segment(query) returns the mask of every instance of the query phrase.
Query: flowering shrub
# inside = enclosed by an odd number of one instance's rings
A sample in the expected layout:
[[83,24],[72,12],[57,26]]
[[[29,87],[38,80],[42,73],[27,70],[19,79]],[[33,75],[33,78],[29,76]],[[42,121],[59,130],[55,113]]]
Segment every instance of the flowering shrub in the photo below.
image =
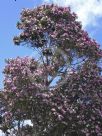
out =
[[[6,61],[7,65],[5,66],[4,73],[4,90],[0,95],[2,102],[1,110],[4,106],[4,109],[2,113],[2,126],[1,128],[5,134],[11,135],[11,133],[17,136],[21,135],[40,136],[94,136],[101,136],[102,134],[102,78],[102,70],[101,66],[102,56],[102,51],[96,41],[91,39],[88,35],[89,34],[82,29],[80,22],[76,21],[77,17],[76,14],[71,12],[69,6],[68,8],[60,7],[53,5],[43,5],[33,9],[25,9],[22,11],[20,20],[17,24],[18,29],[22,30],[19,36],[15,36],[13,40],[16,46],[22,45],[26,45],[38,51],[38,56],[37,60],[33,58],[27,57],[22,58],[18,57],[14,59],[9,59]],[[32,122],[33,126],[24,126],[23,122],[28,119]]]

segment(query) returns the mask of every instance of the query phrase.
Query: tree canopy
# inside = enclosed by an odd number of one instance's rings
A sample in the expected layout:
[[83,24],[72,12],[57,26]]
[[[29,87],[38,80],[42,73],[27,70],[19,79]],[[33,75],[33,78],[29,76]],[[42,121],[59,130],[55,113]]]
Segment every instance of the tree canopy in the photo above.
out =
[[[1,103],[1,128],[3,132],[7,135],[20,136],[83,136],[102,136],[102,69],[101,65],[102,59],[102,51],[99,46],[97,42],[89,37],[88,33],[82,29],[81,23],[77,21],[77,15],[74,13],[72,13],[69,7],[61,7],[51,4],[53,5],[42,5],[36,8],[32,9],[22,9],[20,20],[17,24],[17,28],[21,31],[19,35],[14,37],[13,40],[16,46],[26,46],[34,51],[37,51],[37,59],[27,56],[22,58],[20,57],[15,58],[6,60],[6,65],[4,71],[4,90],[0,93]],[[32,123],[32,125],[25,125],[24,121],[29,119]]]

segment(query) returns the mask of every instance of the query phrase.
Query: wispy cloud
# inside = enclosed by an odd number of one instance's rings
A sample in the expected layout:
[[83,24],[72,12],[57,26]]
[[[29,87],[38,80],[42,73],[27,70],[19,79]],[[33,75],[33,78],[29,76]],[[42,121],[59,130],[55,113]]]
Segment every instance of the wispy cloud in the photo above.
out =
[[94,26],[98,25],[98,21],[97,20],[102,17],[102,0],[43,0],[43,2],[48,3],[52,3],[62,6],[70,6],[72,10],[72,11],[76,12],[78,16],[78,20],[82,22],[84,28],[85,27],[90,26],[88,25]]

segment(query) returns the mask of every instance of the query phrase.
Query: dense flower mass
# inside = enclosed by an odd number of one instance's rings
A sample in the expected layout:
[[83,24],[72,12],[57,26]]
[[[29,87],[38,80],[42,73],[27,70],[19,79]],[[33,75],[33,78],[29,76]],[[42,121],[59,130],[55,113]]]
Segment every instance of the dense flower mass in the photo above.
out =
[[[19,36],[15,36],[13,40],[16,45],[25,44],[29,47],[31,47],[38,52],[38,56],[37,60],[33,58],[27,57],[22,58],[18,57],[14,59],[10,59],[6,60],[6,65],[4,71],[4,89],[3,93],[0,93],[0,99],[1,105],[0,109],[1,113],[1,129],[6,135],[23,136],[66,136],[102,136],[102,64],[101,66],[102,58],[102,51],[96,41],[91,39],[88,35],[88,33],[83,30],[80,23],[76,21],[77,17],[76,14],[71,12],[69,7],[60,7],[53,5],[43,5],[33,9],[24,9],[21,14],[20,22],[17,23],[17,28],[22,31]],[[32,125],[25,125],[23,122],[29,119],[32,123]]]
[[87,32],[86,32],[81,29],[81,25],[77,20],[76,22],[77,17],[75,13],[71,13],[70,8],[66,8],[60,7],[53,5],[43,5],[31,10],[29,9],[24,9],[21,14],[21,18],[20,22],[17,23],[17,28],[24,31],[18,36],[14,37],[14,42],[17,46],[18,45],[23,42],[31,44],[28,46],[40,48],[47,45],[46,44],[49,40],[50,44],[49,46],[55,46],[60,48],[66,51],[69,49],[73,50],[77,52],[79,56],[85,55],[89,57],[101,58],[100,57],[102,56],[102,52],[99,48],[99,45],[93,40],[88,36]]
[[[101,107],[102,99],[102,77],[100,76],[99,75],[99,70],[95,64],[93,65],[94,69],[89,70],[89,66],[86,65],[85,68],[84,68],[77,73],[73,73],[71,76],[67,77],[67,80],[65,84],[58,88],[56,90],[55,97],[54,95],[51,99],[52,112],[61,123],[66,125],[67,127],[66,131],[68,131],[70,129],[74,130],[77,134],[84,135],[101,135],[102,133],[101,126],[102,128],[102,105]],[[68,126],[67,122],[70,122],[70,126]]]
[[39,67],[37,62],[32,58],[27,57],[23,58],[18,57],[15,59],[11,59],[7,60],[7,64],[4,70],[5,77],[4,84],[4,88],[8,90],[10,91],[8,92],[14,92],[18,95],[20,95],[20,93],[24,95],[27,95],[26,92],[29,92],[35,89],[35,91],[38,87],[38,89],[44,87],[43,81],[44,71],[41,67]]

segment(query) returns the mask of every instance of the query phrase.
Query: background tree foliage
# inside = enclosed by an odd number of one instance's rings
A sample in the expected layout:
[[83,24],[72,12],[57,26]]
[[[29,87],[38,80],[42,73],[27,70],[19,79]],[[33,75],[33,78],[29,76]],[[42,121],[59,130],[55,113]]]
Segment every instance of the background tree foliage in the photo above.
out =
[[[37,55],[37,59],[29,57],[10,59],[6,60],[6,64],[4,71],[4,90],[0,93],[1,107],[1,128],[6,135],[15,136],[82,136],[102,136],[102,76],[101,71],[102,51],[96,41],[91,39],[86,31],[82,30],[82,26],[77,20],[76,14],[71,12],[69,7],[60,7],[53,5],[43,5],[33,9],[24,9],[21,13],[20,21],[17,23],[17,27],[21,32],[19,36],[15,36],[13,40],[16,46],[23,45],[31,48],[38,53]],[[32,126],[23,124],[25,120],[31,120]]]

